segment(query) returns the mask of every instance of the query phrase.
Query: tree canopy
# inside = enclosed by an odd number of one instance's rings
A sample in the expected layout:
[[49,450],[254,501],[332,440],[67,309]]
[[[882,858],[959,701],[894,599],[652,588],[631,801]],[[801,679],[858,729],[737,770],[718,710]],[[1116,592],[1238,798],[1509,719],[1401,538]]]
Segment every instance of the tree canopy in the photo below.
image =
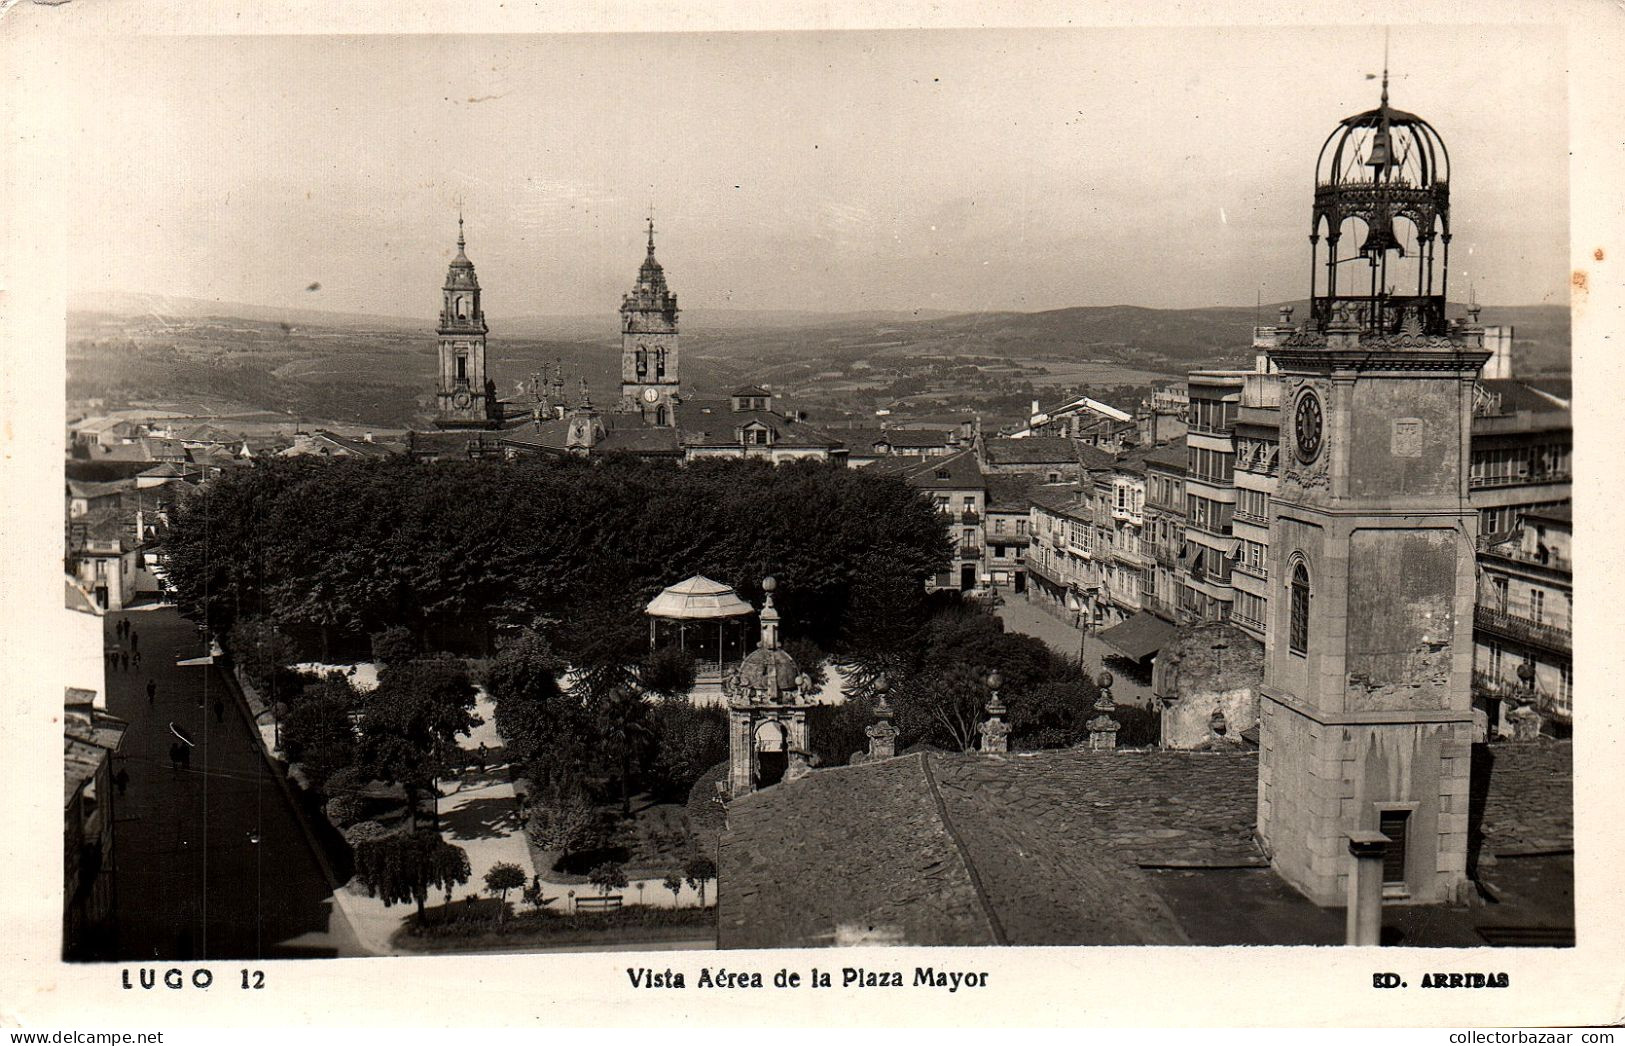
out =
[[[697,572],[731,583],[744,598],[760,601],[760,579],[770,574],[780,581],[778,600],[788,635],[802,634],[833,653],[905,630],[917,615],[921,582],[948,563],[949,541],[933,505],[897,478],[816,463],[700,462],[683,467],[626,460],[414,463],[404,459],[366,459],[269,458],[205,484],[178,506],[167,542],[169,572],[182,608],[223,628],[239,615],[260,615],[296,634],[369,636],[396,625],[421,636],[432,630],[467,626],[487,637],[499,628],[553,623],[562,652],[576,662],[573,638],[643,635],[642,606],[665,586]],[[589,612],[619,620],[620,629],[571,630]]]

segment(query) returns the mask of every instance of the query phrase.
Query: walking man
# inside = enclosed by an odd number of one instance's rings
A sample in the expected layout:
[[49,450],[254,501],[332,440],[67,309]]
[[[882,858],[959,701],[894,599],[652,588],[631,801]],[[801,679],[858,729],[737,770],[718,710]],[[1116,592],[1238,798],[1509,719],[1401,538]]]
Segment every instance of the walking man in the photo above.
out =
[[137,649],[132,655],[134,665],[139,668],[141,664],[141,654]]
[[138,635],[132,627],[129,631],[129,635],[132,651],[138,650]]
[[130,660],[130,656],[128,652],[124,652],[120,654],[122,670],[128,672]]

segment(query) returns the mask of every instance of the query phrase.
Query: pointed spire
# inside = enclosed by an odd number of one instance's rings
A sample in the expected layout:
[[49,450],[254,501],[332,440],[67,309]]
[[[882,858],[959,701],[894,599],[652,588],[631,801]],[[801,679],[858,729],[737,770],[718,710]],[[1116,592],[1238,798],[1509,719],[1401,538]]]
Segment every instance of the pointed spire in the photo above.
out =
[[1385,27],[1384,46],[1384,62],[1381,93],[1381,108],[1387,109],[1389,104],[1388,88],[1389,74],[1389,30]]
[[647,225],[648,232],[647,249],[648,255],[652,257],[655,249],[654,240],[654,235],[655,229],[653,219],[653,204],[651,204]]
[[458,218],[459,232],[457,242],[459,253],[462,253],[465,247],[464,228],[464,218],[459,204]]

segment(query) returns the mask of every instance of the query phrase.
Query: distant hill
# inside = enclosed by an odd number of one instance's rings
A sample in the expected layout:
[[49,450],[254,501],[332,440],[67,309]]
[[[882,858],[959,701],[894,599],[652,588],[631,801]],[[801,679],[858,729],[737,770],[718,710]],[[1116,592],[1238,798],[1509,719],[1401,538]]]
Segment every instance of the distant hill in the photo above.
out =
[[[697,310],[684,314],[683,376],[690,394],[715,395],[743,383],[773,383],[828,417],[871,414],[874,409],[989,410],[1082,387],[1145,386],[1196,367],[1239,363],[1249,357],[1254,318],[1272,323],[1278,306],[1185,309],[1095,305],[1037,312],[816,314],[790,311]],[[153,295],[98,295],[76,299],[69,315],[68,390],[71,398],[161,404],[187,412],[261,410],[340,423],[396,428],[427,424],[435,365],[434,317],[405,318],[267,307]],[[598,398],[612,395],[619,371],[617,316],[492,318],[490,367],[501,397],[522,397],[519,386],[528,375],[561,360],[569,389],[585,376]],[[1515,369],[1523,374],[1563,373],[1569,369],[1569,315],[1561,306],[1484,307],[1480,322],[1515,326]]]

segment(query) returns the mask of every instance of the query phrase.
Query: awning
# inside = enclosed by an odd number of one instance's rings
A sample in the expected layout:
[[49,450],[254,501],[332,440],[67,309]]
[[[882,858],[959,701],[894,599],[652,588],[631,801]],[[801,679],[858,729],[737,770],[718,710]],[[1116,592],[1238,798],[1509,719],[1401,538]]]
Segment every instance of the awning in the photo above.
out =
[[1140,611],[1125,621],[1099,633],[1098,638],[1133,660],[1140,660],[1158,651],[1174,638],[1177,630],[1173,625],[1146,611]]

